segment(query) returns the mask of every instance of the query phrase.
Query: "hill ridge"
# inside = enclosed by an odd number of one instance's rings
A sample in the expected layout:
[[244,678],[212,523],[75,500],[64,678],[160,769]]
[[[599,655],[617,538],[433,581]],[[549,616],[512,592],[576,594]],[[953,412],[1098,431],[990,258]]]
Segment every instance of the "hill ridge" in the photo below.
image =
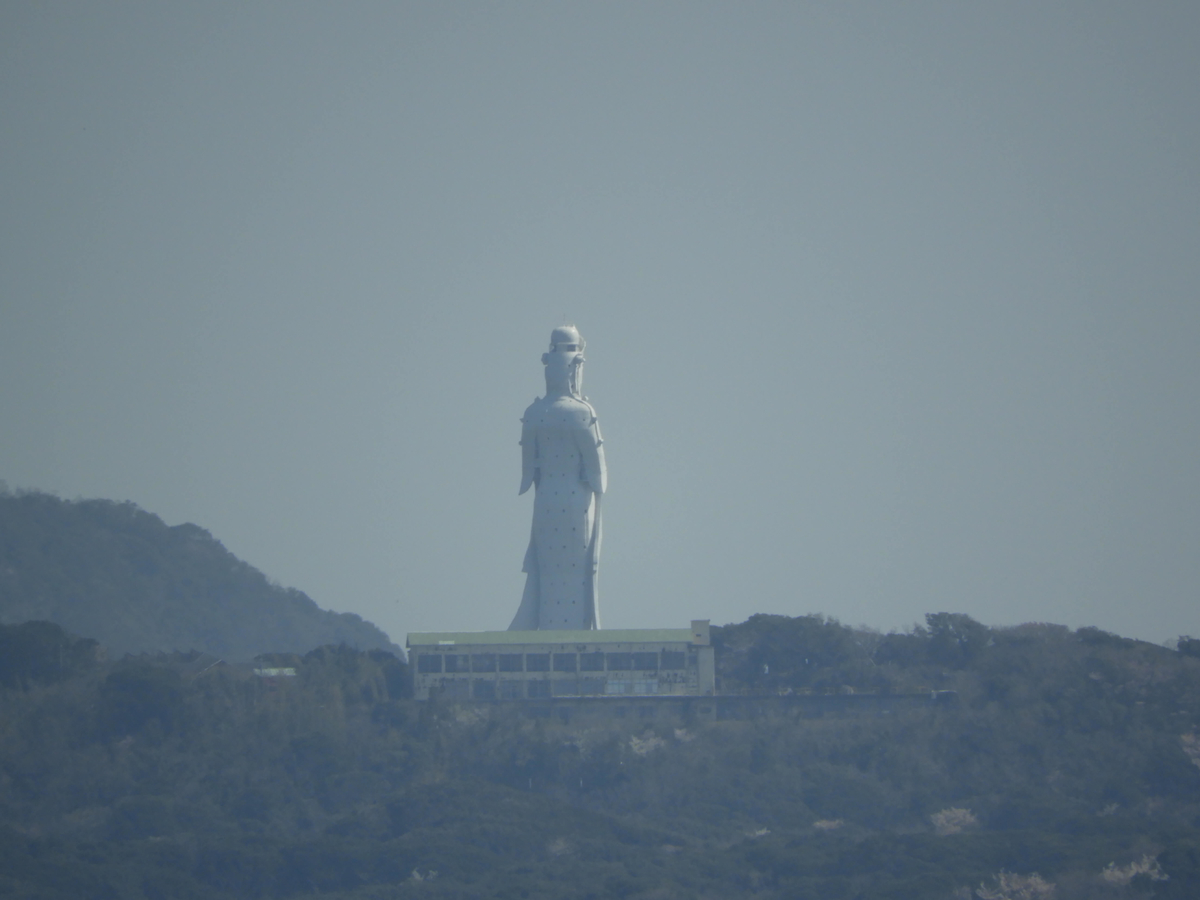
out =
[[208,530],[190,522],[169,527],[160,517],[130,502],[101,499],[65,500],[41,491],[0,492],[0,624],[42,619],[97,640],[114,654],[198,650],[229,659],[246,660],[264,652],[304,652],[326,644],[345,644],[365,650],[380,649],[403,655],[380,628],[356,615],[323,610],[304,592],[273,583],[262,572],[233,554]]

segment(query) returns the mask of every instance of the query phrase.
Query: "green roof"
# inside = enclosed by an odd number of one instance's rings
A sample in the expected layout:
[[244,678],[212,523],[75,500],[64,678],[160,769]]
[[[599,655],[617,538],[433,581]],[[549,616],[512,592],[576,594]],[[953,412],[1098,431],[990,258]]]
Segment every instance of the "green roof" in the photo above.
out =
[[409,633],[407,639],[407,647],[445,644],[481,645],[490,644],[583,644],[616,643],[692,643],[694,636],[689,628],[677,629],[625,629],[577,630],[497,631],[450,633]]

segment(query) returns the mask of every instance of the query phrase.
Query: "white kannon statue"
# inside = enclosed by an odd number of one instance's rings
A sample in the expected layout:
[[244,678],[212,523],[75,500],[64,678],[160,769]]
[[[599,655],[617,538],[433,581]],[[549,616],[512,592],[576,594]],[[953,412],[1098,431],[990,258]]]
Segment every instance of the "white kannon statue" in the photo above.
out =
[[522,468],[521,495],[535,485],[535,496],[531,538],[523,568],[527,578],[522,601],[509,630],[577,629],[587,630],[600,628],[597,600],[597,572],[601,538],[601,497],[606,487],[606,467],[596,413],[582,393],[583,342],[575,326],[562,326],[552,331],[550,351],[541,357],[545,367],[546,395],[533,401],[522,418]]

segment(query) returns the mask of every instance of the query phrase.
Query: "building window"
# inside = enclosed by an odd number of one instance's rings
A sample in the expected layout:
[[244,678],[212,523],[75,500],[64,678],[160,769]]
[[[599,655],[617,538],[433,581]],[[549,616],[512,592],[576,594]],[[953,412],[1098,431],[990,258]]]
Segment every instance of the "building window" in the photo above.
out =
[[475,699],[480,700],[494,700],[496,696],[496,686],[494,681],[486,679],[473,679],[472,692]]
[[559,679],[551,682],[552,688],[552,692],[554,696],[577,696],[579,692],[578,684],[576,679]]
[[516,680],[499,681],[499,698],[505,700],[509,700],[520,699],[523,695],[523,682]]
[[686,668],[686,654],[681,651],[668,651],[664,650],[661,655],[661,668],[665,670],[681,670]]
[[533,672],[546,672],[550,671],[550,653],[536,654],[526,654],[526,671]]
[[585,677],[580,679],[580,695],[596,695],[605,693],[605,679],[597,677]]
[[417,664],[418,673],[442,673],[442,656],[439,654],[427,654],[423,653],[418,655]]
[[550,680],[532,680],[527,682],[527,696],[530,698],[545,698],[551,696]]
[[499,671],[504,672],[519,672],[523,671],[522,660],[522,654],[517,653],[513,654],[498,654]]
[[487,653],[483,654],[473,654],[471,658],[472,672],[495,672],[497,668],[497,663],[496,654],[492,653]]
[[627,671],[633,669],[633,653],[606,653],[607,669],[610,671]]
[[579,657],[580,665],[580,671],[589,672],[597,672],[604,671],[604,652],[581,653]]
[[633,669],[645,671],[656,671],[658,667],[658,652],[637,652],[632,654],[633,658]]
[[469,657],[465,655],[445,655],[445,672],[450,673],[464,672],[469,672]]
[[577,672],[577,653],[555,653],[553,657],[553,669],[557,672]]

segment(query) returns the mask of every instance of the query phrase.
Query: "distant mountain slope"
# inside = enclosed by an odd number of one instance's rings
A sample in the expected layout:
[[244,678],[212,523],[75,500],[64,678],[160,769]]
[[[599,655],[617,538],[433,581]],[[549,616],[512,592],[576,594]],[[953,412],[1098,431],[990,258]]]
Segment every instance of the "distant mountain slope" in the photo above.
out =
[[305,593],[271,584],[262,573],[233,555],[207,531],[191,523],[169,527],[159,518],[129,502],[90,500],[69,502],[45,493],[0,494],[0,623],[16,623],[36,619],[52,621],[77,634],[95,638],[113,653],[200,650],[231,660],[248,659],[262,652],[304,652],[325,644],[345,644],[365,650],[377,648],[400,652],[380,629],[356,615],[321,610]]

